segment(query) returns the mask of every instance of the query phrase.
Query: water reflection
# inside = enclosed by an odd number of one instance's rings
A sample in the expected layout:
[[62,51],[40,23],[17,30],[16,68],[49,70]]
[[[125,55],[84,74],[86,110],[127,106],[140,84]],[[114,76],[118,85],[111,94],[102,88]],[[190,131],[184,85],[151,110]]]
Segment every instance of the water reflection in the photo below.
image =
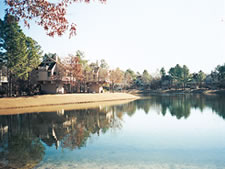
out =
[[109,128],[118,128],[122,127],[120,121],[120,114],[114,112],[114,107],[105,107],[104,109],[96,108],[97,109],[76,110],[66,111],[50,112],[16,115],[0,116],[0,160],[0,167],[6,165],[13,168],[32,168],[42,160],[44,155],[44,147],[43,143],[50,147],[54,145],[56,149],[60,146],[63,148],[74,149],[78,149],[85,146],[86,142],[90,135],[96,133],[99,135],[100,131],[105,134]]
[[148,99],[142,99],[127,103],[127,104],[92,109],[74,110],[66,111],[62,110],[55,112],[48,112],[16,115],[0,116],[0,167],[17,168],[32,168],[39,164],[43,159],[45,155],[46,147],[52,147],[73,150],[80,149],[86,146],[88,139],[93,135],[103,135],[110,130],[115,130],[123,128],[123,118],[125,114],[131,117],[139,110],[143,110],[147,115],[152,110],[156,111],[164,116],[168,113],[174,116],[178,119],[185,118],[185,119],[191,116],[191,109],[198,109],[202,111],[206,108],[210,108],[221,117],[225,120],[225,98],[220,96],[180,95],[178,96],[155,96]]
[[148,113],[151,106],[152,107],[154,104],[159,106],[160,108],[160,112],[165,116],[167,112],[171,114],[172,116],[176,116],[177,119],[186,118],[190,117],[191,110],[192,108],[197,109],[199,109],[202,113],[205,108],[209,108],[211,109],[224,119],[225,119],[225,97],[223,96],[213,96],[193,95],[177,95],[173,96],[157,96],[153,97],[149,100],[147,102],[144,100],[140,100],[136,101],[140,108],[144,109],[145,112]]
[[223,96],[214,96],[192,95],[175,95],[173,96],[153,96],[146,99],[142,99],[122,105],[116,106],[114,106],[114,111],[119,112],[127,113],[130,116],[134,115],[137,110],[143,110],[147,114],[149,113],[150,109],[153,109],[165,116],[167,112],[171,114],[171,115],[176,117],[178,119],[184,118],[188,118],[190,115],[192,107],[194,109],[199,109],[202,113],[205,108],[209,108],[211,109],[224,119],[225,119],[225,97]]

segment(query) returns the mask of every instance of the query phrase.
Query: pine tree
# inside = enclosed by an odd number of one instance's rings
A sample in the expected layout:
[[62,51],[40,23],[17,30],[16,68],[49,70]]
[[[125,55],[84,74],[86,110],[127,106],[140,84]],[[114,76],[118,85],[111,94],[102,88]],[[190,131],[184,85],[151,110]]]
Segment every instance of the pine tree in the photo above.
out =
[[3,43],[1,43],[2,50],[0,50],[0,60],[4,60],[5,66],[7,67],[8,71],[8,81],[9,79],[8,95],[11,96],[12,94],[12,87],[15,91],[18,86],[15,86],[18,79],[19,80],[27,80],[30,72],[36,67],[37,67],[40,62],[40,55],[41,57],[40,46],[32,38],[28,37],[23,33],[21,28],[20,27],[16,18],[8,14],[6,14],[4,20],[0,22],[0,39],[1,37]]
[[40,64],[40,60],[42,55],[42,53],[40,45],[38,45],[38,43],[30,37],[26,37],[26,39],[27,53],[28,53],[26,61],[27,72],[29,73],[30,72],[34,69]]

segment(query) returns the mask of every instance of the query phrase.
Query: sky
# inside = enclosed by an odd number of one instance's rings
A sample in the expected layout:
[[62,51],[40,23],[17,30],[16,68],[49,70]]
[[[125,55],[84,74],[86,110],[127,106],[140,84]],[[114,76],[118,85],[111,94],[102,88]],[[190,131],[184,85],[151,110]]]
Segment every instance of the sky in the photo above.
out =
[[[88,4],[82,3],[76,3],[70,6],[68,10],[68,20],[77,24],[77,35],[69,39],[68,33],[61,37],[52,38],[47,36],[42,27],[38,26],[32,22],[30,30],[26,28],[21,24],[22,28],[26,35],[31,37],[39,43],[45,53],[51,52],[56,53],[61,57],[65,57],[69,54],[73,54],[78,50],[84,51],[87,60],[94,61],[104,59],[107,61],[111,68],[119,67],[123,70],[130,68],[137,72],[142,72],[146,68],[150,73],[154,73],[162,67],[168,71],[170,67],[174,67],[176,64],[187,65],[191,72],[198,72],[200,69],[209,74],[218,65],[225,64],[225,0],[131,0],[107,0],[106,4],[102,4],[97,1],[92,2]],[[0,13],[1,19],[4,15],[4,9],[5,7],[1,0],[0,5]]]

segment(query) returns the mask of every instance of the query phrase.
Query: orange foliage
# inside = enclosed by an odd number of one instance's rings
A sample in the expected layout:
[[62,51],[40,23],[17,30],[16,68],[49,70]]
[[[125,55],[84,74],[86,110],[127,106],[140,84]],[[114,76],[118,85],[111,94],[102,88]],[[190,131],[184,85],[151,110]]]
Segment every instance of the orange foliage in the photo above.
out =
[[[83,1],[89,4],[90,0],[61,0],[57,3],[52,3],[48,1],[50,0],[19,0],[21,1],[15,0],[5,0],[6,4],[8,4],[9,7],[6,12],[24,21],[25,26],[30,27],[29,22],[29,20],[35,19],[36,23],[41,26],[45,29],[48,35],[53,37],[56,35],[61,36],[65,31],[69,29],[70,33],[70,37],[74,35],[76,35],[76,24],[72,23],[70,24],[66,18],[67,7],[73,3],[75,2],[79,2]],[[98,0],[103,3],[107,1],[105,0]]]
[[118,68],[116,69],[111,71],[110,75],[110,79],[111,83],[114,83],[112,84],[117,83],[121,83],[123,79],[123,72]]
[[82,66],[79,62],[79,58],[76,56],[70,55],[64,59],[64,63],[66,71],[69,72],[70,75],[68,76],[70,76],[74,79],[76,79],[76,81],[82,81],[83,79],[83,71]]

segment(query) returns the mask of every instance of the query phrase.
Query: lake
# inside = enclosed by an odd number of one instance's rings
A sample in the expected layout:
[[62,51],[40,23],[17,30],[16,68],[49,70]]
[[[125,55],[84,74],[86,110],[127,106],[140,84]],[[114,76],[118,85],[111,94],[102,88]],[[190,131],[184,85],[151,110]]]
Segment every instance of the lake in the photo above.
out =
[[61,109],[56,112],[43,112],[15,115],[4,115],[0,116],[0,168],[26,168],[51,169],[55,168],[102,169],[165,169],[225,169],[225,96],[178,95],[173,96],[153,96],[124,104],[111,106],[101,106],[94,108],[78,110],[65,110]]

